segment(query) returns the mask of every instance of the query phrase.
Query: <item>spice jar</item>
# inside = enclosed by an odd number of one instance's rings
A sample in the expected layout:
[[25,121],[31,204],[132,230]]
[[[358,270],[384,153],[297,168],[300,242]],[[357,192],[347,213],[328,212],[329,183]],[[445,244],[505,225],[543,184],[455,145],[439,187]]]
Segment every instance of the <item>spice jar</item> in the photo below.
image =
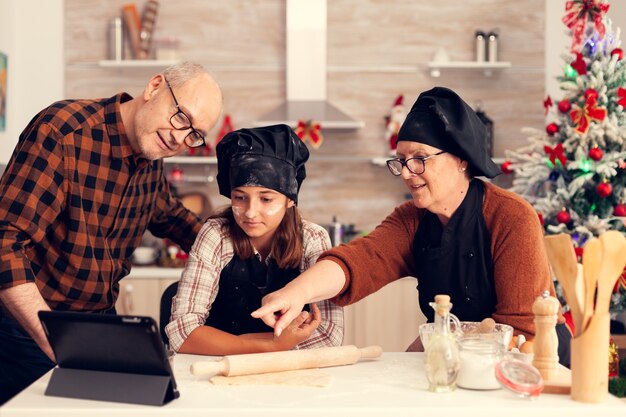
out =
[[498,341],[493,339],[480,337],[482,335],[468,335],[459,339],[460,368],[457,380],[457,386],[468,389],[485,390],[501,389],[501,386],[495,376],[495,368],[497,363],[502,359],[504,352],[504,346]]

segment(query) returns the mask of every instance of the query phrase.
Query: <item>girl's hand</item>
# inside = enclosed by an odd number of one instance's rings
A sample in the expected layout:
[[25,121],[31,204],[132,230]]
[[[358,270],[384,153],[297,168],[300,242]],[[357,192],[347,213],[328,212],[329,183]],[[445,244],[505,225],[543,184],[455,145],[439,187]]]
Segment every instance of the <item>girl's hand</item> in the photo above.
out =
[[[277,337],[295,320],[300,320],[300,316],[303,308],[306,302],[301,299],[301,295],[297,289],[292,289],[287,285],[281,289],[267,295],[262,300],[262,306],[251,314],[253,317],[262,319],[265,324],[274,328],[274,332]],[[302,319],[303,324],[307,318]]]
[[311,313],[303,311],[284,329],[280,335],[274,335],[273,342],[278,350],[288,350],[309,338],[313,332],[321,323],[321,314],[319,309],[316,304],[311,304]]

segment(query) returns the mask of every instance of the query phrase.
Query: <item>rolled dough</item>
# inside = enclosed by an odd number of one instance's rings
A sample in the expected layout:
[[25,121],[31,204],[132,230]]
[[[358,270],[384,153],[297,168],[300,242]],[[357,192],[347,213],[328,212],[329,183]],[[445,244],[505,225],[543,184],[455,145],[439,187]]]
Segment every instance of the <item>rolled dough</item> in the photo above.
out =
[[216,385],[277,385],[296,386],[319,387],[326,387],[330,386],[331,380],[331,376],[323,372],[317,368],[312,369],[298,370],[249,375],[245,375],[228,377],[219,375],[210,378],[210,382]]

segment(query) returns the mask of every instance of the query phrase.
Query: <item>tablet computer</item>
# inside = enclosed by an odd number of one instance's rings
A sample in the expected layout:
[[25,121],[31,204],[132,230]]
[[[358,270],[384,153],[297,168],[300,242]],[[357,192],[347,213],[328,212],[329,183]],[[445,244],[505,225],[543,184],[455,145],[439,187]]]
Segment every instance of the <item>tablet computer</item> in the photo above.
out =
[[[39,316],[59,366],[55,369],[46,394],[139,403],[159,403],[161,395],[162,404],[179,396],[174,377],[156,322],[152,317],[97,314],[89,313],[49,311],[40,311]],[[100,392],[89,393],[90,387]],[[150,402],[146,402],[141,399],[153,398]]]

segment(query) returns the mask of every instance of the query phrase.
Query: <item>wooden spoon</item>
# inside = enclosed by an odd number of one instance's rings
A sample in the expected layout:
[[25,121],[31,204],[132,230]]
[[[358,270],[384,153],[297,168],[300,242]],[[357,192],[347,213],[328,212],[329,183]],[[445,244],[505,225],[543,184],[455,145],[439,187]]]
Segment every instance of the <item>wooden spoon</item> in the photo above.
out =
[[549,260],[555,275],[563,288],[567,302],[570,307],[573,321],[578,334],[578,329],[582,329],[582,310],[576,288],[576,281],[578,277],[578,265],[574,249],[569,234],[560,233],[562,234],[548,236],[544,237],[545,245]]
[[602,261],[598,278],[598,287],[595,310],[596,313],[605,313],[609,311],[611,295],[615,284],[617,280],[623,272],[626,261],[626,239],[622,233],[614,230],[610,230],[601,235],[599,239],[602,243],[603,254]]
[[602,242],[598,239],[592,238],[585,243],[583,257],[583,271],[585,286],[584,295],[585,293],[584,302],[585,303],[581,304],[583,313],[582,327],[579,331],[577,328],[577,333],[581,334],[587,327],[594,310],[594,300],[596,291],[596,287],[603,255]]

